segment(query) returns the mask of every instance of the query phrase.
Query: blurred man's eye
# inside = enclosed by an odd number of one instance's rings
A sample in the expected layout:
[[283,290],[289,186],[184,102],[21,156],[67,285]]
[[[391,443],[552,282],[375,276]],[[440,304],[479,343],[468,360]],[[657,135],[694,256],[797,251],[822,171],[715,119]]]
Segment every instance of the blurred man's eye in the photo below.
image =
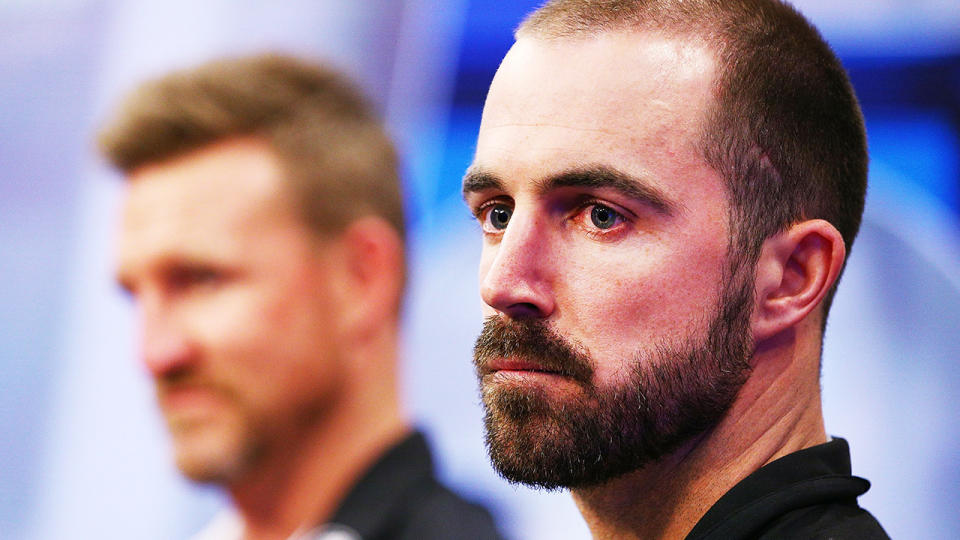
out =
[[179,291],[183,291],[201,287],[210,287],[218,284],[223,281],[223,273],[217,269],[206,267],[183,267],[172,269],[168,278],[168,284],[171,289]]

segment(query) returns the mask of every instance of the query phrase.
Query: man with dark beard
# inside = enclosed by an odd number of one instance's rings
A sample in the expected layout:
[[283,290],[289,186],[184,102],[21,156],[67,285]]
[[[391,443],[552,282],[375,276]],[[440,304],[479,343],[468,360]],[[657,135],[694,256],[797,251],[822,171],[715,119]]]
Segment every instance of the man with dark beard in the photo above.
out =
[[863,212],[867,159],[863,119],[844,69],[817,32],[796,10],[779,1],[555,0],[525,19],[491,86],[484,109],[474,162],[463,180],[464,198],[480,223],[484,237],[479,278],[486,320],[474,354],[486,413],[487,441],[493,464],[507,480],[548,488],[569,487],[595,538],[887,538],[877,521],[855,501],[870,485],[851,474],[847,442],[826,436],[822,415],[819,384],[820,351],[828,308]]

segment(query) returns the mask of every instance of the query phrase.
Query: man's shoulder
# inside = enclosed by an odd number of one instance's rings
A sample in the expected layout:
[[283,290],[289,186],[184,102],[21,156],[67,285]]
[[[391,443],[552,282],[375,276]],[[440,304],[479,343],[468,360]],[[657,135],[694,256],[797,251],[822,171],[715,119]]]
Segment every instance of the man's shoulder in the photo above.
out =
[[364,540],[426,540],[435,539],[496,540],[502,538],[490,513],[483,506],[468,501],[445,486],[436,478],[428,445],[423,435],[415,432],[392,448],[373,465],[354,487],[332,520],[357,531]]
[[807,539],[888,539],[887,535],[874,517],[858,505],[857,498],[870,488],[869,481],[851,474],[849,448],[843,439],[835,438],[830,442],[792,453],[768,464],[748,476],[732,488],[711,507],[690,533],[687,540],[800,538]]
[[432,481],[423,483],[415,490],[408,494],[405,516],[401,523],[396,537],[406,540],[425,539],[499,540],[503,538],[498,531],[491,514],[481,505],[471,502],[458,495],[433,478]]
[[765,528],[758,538],[762,540],[784,539],[823,540],[890,540],[888,536],[874,516],[854,502],[850,504],[826,504],[800,509],[787,513]]

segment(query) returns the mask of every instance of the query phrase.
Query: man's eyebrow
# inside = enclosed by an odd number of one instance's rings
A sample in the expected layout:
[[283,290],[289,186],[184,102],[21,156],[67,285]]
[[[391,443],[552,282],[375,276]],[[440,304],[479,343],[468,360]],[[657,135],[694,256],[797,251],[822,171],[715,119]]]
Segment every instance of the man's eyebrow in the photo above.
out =
[[594,166],[580,169],[568,170],[545,179],[539,182],[538,190],[541,194],[564,187],[606,188],[615,190],[630,198],[637,200],[651,207],[659,213],[668,216],[674,215],[681,205],[672,201],[659,189],[642,179],[606,166]]
[[464,175],[462,183],[462,195],[465,197],[470,194],[487,190],[503,190],[503,184],[499,178],[481,168],[471,166]]

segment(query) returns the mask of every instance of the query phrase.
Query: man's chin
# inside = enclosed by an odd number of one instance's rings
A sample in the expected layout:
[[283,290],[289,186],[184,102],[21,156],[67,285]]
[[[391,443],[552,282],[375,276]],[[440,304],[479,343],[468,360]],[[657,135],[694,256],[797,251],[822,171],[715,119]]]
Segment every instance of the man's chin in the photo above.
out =
[[545,489],[582,488],[597,486],[640,468],[670,451],[680,439],[669,433],[658,433],[648,417],[642,414],[642,400],[637,392],[620,391],[604,393],[584,386],[581,392],[542,392],[526,388],[485,387],[483,391],[487,448],[494,468],[508,481]]
[[194,482],[227,485],[232,483],[241,476],[247,460],[241,437],[220,426],[181,426],[171,431],[175,464],[182,474]]
[[[486,442],[489,455],[494,468],[500,476],[512,483],[552,490],[569,487],[569,479],[552,467],[543,467],[544,463],[556,461],[544,459],[545,447],[556,442],[551,440],[551,430],[545,426],[536,426],[529,424],[521,426],[500,424],[494,432],[488,428]],[[512,425],[514,421],[507,421]]]
[[564,413],[582,402],[577,400],[564,400],[530,388],[507,390],[503,388],[492,389],[484,388],[486,443],[491,462],[499,474],[508,481],[548,490],[577,487],[582,483],[585,467],[575,440],[579,438],[573,431],[578,428],[567,421]]
[[496,417],[514,420],[519,423],[528,423],[531,418],[556,416],[557,412],[574,408],[582,409],[591,398],[591,391],[581,383],[570,378],[553,375],[540,376],[536,375],[515,377],[485,377],[481,384],[481,396],[486,409],[494,412]]

